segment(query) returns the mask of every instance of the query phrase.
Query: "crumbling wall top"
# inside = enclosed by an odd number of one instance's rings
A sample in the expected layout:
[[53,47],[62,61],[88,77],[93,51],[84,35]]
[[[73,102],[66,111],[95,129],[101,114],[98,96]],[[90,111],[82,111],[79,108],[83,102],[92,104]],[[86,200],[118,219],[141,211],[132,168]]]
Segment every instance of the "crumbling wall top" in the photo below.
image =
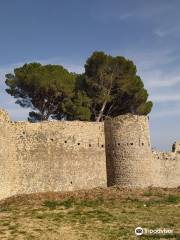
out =
[[8,112],[3,109],[0,108],[0,122],[10,122],[10,118]]
[[176,141],[173,145],[172,148],[172,152],[176,152],[174,153],[179,154],[180,152],[180,141]]
[[148,116],[144,115],[137,115],[129,113],[121,115],[111,118],[112,117],[108,117],[107,116],[106,121],[111,121],[113,118],[113,123],[114,121],[121,122],[130,122],[139,121],[143,121],[143,122],[148,120]]

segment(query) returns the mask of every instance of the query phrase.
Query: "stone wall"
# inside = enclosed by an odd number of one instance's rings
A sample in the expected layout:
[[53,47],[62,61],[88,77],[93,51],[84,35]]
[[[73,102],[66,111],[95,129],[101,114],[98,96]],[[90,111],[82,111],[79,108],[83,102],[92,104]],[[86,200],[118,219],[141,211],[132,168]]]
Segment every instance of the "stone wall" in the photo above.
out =
[[5,122],[7,122],[5,123],[10,122],[10,119],[8,114],[7,111],[3,110],[5,109],[0,109],[0,121],[1,123]]
[[151,150],[149,129],[148,118],[145,116],[140,116],[129,114],[125,114],[127,115],[122,115],[115,118],[111,119],[105,121],[106,147],[107,162],[107,166],[108,186],[116,184],[123,186],[132,187],[143,187],[148,186],[152,184],[152,154]]
[[49,191],[74,190],[84,188],[84,189],[107,185],[105,148],[104,131],[104,127],[103,123],[91,123],[76,121],[72,122],[58,121],[50,121],[38,123],[18,122],[17,123],[6,121],[7,120],[2,113],[3,117],[0,122],[0,198],[4,198],[14,194]]
[[[174,150],[176,151],[172,152],[163,152],[153,151],[153,185],[157,187],[176,187],[180,186],[180,155],[176,148]],[[177,145],[176,143],[174,146]]]
[[178,141],[176,142],[172,145],[172,152],[176,153],[179,158],[180,154],[180,142]]
[[130,114],[122,115],[112,119],[108,119],[103,123],[74,121],[70,122],[62,121],[49,121],[37,123],[21,122],[11,122],[6,111],[0,109],[0,199],[16,194],[38,192],[84,189],[109,186],[116,184],[127,187],[145,187],[149,186],[170,187],[176,187],[180,186],[180,142],[176,142],[173,146],[173,151],[168,153],[151,151],[148,117],[144,116],[139,116]]

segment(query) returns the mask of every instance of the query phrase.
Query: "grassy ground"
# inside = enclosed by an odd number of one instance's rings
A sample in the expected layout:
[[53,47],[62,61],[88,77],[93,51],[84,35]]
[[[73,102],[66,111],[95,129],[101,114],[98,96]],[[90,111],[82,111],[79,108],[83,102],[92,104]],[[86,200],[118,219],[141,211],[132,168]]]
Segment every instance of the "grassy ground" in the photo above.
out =
[[140,237],[140,239],[180,239],[180,189],[161,189],[129,190],[115,187],[104,189],[97,189],[86,191],[79,191],[68,193],[44,193],[16,196],[0,202],[0,239],[4,240],[9,239],[16,240],[27,239],[78,240],[100,240],[137,239],[134,233],[134,229],[138,226],[150,229],[164,228],[173,230],[173,234],[169,235],[153,235]]

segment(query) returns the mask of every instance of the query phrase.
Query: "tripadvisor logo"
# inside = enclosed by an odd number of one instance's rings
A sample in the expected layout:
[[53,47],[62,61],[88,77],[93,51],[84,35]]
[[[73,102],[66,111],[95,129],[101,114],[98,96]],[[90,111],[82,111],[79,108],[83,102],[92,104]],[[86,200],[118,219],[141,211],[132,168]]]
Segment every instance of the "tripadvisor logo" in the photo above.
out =
[[144,233],[143,228],[139,227],[138,227],[135,229],[135,234],[138,236],[144,235],[142,234]]
[[168,235],[173,233],[173,230],[171,229],[164,229],[166,228],[160,229],[149,229],[140,227],[136,227],[138,228],[135,228],[135,233],[137,236],[146,235],[152,235],[159,234]]

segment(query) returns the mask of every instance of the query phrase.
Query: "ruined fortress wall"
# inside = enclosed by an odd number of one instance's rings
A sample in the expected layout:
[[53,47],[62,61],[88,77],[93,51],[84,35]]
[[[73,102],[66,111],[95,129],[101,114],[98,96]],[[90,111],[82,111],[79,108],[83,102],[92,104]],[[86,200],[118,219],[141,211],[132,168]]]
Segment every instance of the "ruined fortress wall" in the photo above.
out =
[[115,118],[111,119],[105,121],[106,148],[107,164],[107,171],[108,185],[118,184],[122,186],[133,187],[143,187],[151,185],[152,179],[151,173],[152,171],[152,155],[150,143],[150,138],[148,120],[147,116],[140,116],[129,114],[125,114],[127,115],[122,115]]
[[54,191],[84,189],[107,185],[105,151],[104,128],[103,123],[90,123],[77,121],[71,122],[50,121],[46,122],[36,123],[21,122],[13,123],[1,119],[0,124],[0,198],[4,198],[16,194],[47,191]]
[[36,123],[22,122],[11,122],[6,112],[0,109],[0,199],[16,194],[53,191],[64,191],[80,189],[86,189],[100,186],[101,187],[110,186],[115,184],[127,187],[145,187],[149,186],[162,187],[176,187],[180,186],[180,142],[176,142],[173,146],[173,152],[156,152],[151,150],[148,118],[145,116],[139,116],[130,114],[122,115],[112,119],[108,119],[103,123],[72,121],[48,121]]
[[176,152],[163,152],[153,151],[153,186],[160,187],[176,187],[180,186],[180,154]]
[[[8,115],[6,111],[1,111],[1,108],[0,111],[0,198],[5,195],[5,196],[9,196],[12,195],[11,187],[14,182],[14,175],[12,174],[10,174],[9,167],[9,159],[13,158],[14,151],[15,146],[14,143],[9,137],[10,126],[9,125],[10,120]],[[14,161],[10,164],[13,166],[14,165]]]
[[9,159],[13,159],[14,158],[15,146],[13,142],[9,137],[9,130],[10,130],[8,125],[5,125],[0,122],[0,199],[4,196],[9,196],[13,194],[11,188],[14,183],[14,176],[13,172],[10,171],[10,167],[12,170],[14,166],[14,161],[10,162],[12,163],[10,165]]

